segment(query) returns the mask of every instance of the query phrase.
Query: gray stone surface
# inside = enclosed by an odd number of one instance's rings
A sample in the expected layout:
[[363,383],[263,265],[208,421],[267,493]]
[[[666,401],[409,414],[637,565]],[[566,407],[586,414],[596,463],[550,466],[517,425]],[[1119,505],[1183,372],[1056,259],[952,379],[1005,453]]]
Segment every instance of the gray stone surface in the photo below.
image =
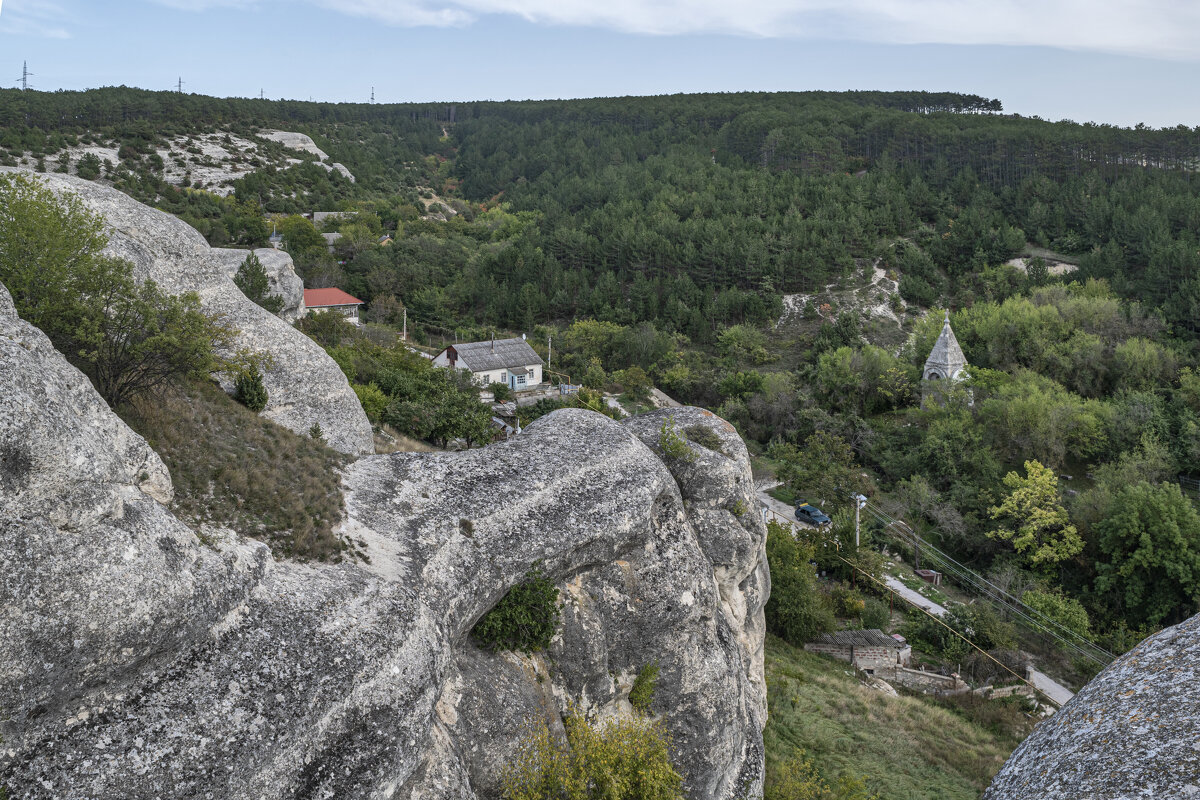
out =
[[1200,616],[1195,616],[1142,642],[1095,677],[1058,712],[1040,724],[1012,754],[985,793],[984,800],[1114,800],[1200,797]]
[[329,445],[348,454],[371,453],[374,449],[370,424],[343,373],[321,348],[284,321],[296,319],[303,310],[303,287],[286,253],[270,250],[257,250],[272,280],[272,290],[285,295],[284,320],[248,301],[231,280],[247,251],[210,248],[201,234],[177,218],[144,205],[114,189],[66,175],[26,173],[42,181],[55,192],[72,192],[105,220],[110,238],[107,252],[132,261],[138,280],[152,279],[170,293],[197,292],[206,311],[222,313],[240,332],[235,346],[272,354],[275,363],[263,373],[270,400],[262,415],[298,433],[307,434],[314,423],[320,424]]
[[[110,413],[82,375],[66,364],[39,332],[12,316],[0,294],[0,450],[4,455],[0,500],[0,780],[16,798],[469,798],[494,796],[497,775],[530,717],[554,721],[570,699],[603,717],[628,712],[628,690],[639,668],[655,660],[663,670],[653,709],[667,721],[693,798],[750,798],[760,793],[763,755],[762,606],[768,591],[761,521],[736,512],[753,498],[745,448],[724,422],[695,409],[676,409],[676,419],[713,426],[729,456],[698,450],[698,460],[669,470],[645,443],[657,443],[655,420],[642,418],[623,426],[590,411],[558,411],[533,424],[519,438],[478,451],[364,457],[348,468],[345,535],[364,543],[370,561],[334,565],[276,562],[264,545],[220,536],[205,543],[153,499],[170,495],[166,471],[146,444]],[[537,562],[562,588],[563,620],[549,652],[535,657],[483,653],[468,638],[472,625]]]

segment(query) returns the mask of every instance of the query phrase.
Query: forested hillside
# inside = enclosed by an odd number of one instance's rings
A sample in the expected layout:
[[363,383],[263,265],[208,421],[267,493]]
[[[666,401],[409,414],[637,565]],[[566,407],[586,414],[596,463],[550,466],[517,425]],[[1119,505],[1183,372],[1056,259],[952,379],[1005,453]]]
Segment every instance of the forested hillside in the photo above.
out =
[[[375,105],[229,100],[119,88],[82,93],[0,92],[0,163],[34,156],[48,169],[83,170],[59,154],[88,141],[117,145],[121,156],[94,176],[190,221],[215,244],[262,245],[274,225],[310,287],[337,286],[367,301],[367,319],[382,327],[406,325],[420,339],[524,332],[571,382],[641,397],[652,382],[682,402],[710,407],[737,426],[761,462],[792,491],[842,509],[857,490],[1011,594],[1114,652],[1200,609],[1200,520],[1195,483],[1200,467],[1200,128],[1132,129],[1006,116],[998,100],[957,94],[886,93],[725,94],[535,102]],[[166,139],[218,130],[247,137],[272,129],[304,132],[358,181],[309,163],[252,171],[227,198],[165,181],[156,151]],[[945,309],[971,366],[968,380],[938,403],[922,403],[921,367],[941,328]],[[1010,625],[978,613],[970,625],[997,653],[1023,645]],[[883,279],[897,290],[872,308],[848,293]],[[356,211],[317,230],[300,212]],[[880,526],[867,526],[864,550],[892,542]],[[357,388],[382,408],[400,399],[368,385]],[[928,652],[954,664],[951,647],[923,640]],[[833,516],[838,537],[846,532],[845,512]],[[330,250],[319,232],[342,234]]]

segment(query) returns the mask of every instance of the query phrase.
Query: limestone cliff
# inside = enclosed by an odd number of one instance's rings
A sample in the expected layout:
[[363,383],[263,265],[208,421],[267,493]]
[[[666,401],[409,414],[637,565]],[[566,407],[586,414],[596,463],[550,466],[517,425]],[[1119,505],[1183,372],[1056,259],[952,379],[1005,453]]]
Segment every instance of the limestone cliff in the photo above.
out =
[[152,279],[170,293],[197,292],[206,311],[224,314],[240,332],[236,346],[273,354],[275,363],[263,374],[270,399],[262,415],[298,433],[306,434],[314,423],[320,424],[327,442],[336,449],[355,455],[374,451],[370,425],[343,373],[322,349],[287,323],[303,314],[303,287],[286,253],[265,249],[257,251],[271,280],[271,292],[283,295],[286,304],[281,319],[250,302],[234,285],[232,278],[248,251],[210,248],[201,234],[177,218],[144,205],[114,189],[66,175],[25,172],[56,192],[76,194],[88,209],[103,218],[110,239],[107,252],[131,261],[138,280]]
[[[755,513],[746,448],[727,424],[699,409],[676,409],[677,423],[707,425],[719,435],[722,454],[691,445],[698,458],[668,466],[652,450],[661,420],[644,417],[622,425],[584,410],[555,411],[512,441],[466,452],[375,456],[359,459],[346,472],[347,535],[366,543],[370,562],[329,565],[276,561],[262,544],[231,538],[203,543],[155,500],[169,497],[170,481],[149,446],[110,413],[85,379],[52,350],[42,334],[14,317],[7,295],[0,295],[0,689],[0,783],[18,798],[494,798],[498,773],[530,716],[556,721],[567,701],[578,700],[601,716],[622,713],[636,671],[655,660],[662,671],[653,709],[667,720],[691,798],[735,799],[761,792],[765,695],[762,677],[763,604],[769,591],[762,524]],[[470,627],[537,561],[562,589],[563,619],[549,652],[535,657],[484,653],[469,640]]]
[[1146,639],[1099,674],[1052,717],[1040,723],[1003,766],[984,795],[985,800],[1115,800],[1129,798],[1200,798],[1200,645],[1200,615]]

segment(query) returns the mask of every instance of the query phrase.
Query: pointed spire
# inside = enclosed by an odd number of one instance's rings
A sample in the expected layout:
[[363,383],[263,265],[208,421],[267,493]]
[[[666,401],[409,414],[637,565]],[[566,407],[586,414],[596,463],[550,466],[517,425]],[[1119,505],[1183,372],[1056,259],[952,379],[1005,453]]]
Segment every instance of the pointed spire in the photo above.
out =
[[961,379],[967,366],[967,360],[952,330],[948,310],[945,315],[943,328],[925,363],[923,374],[923,380]]

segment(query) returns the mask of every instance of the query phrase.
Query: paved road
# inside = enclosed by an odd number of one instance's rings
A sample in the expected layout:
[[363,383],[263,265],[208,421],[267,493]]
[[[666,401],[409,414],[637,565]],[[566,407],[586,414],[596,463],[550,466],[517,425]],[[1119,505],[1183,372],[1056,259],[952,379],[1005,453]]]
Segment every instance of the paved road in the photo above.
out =
[[918,592],[907,587],[897,578],[893,576],[886,576],[885,581],[889,588],[908,601],[936,616],[941,617],[946,615],[947,609],[941,605],[925,597]]
[[1035,687],[1047,696],[1060,707],[1061,707],[1075,695],[1071,691],[1040,671],[1030,667],[1027,678]]

